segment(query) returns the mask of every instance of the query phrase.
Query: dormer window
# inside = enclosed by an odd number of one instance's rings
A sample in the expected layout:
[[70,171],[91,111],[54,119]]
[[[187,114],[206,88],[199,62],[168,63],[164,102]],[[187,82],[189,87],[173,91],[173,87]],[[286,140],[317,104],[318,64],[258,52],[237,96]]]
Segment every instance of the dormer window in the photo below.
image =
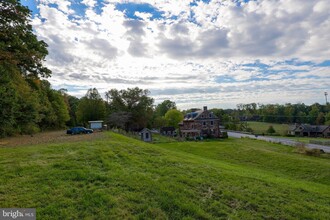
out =
[[209,117],[210,118],[212,118],[212,114],[210,112]]

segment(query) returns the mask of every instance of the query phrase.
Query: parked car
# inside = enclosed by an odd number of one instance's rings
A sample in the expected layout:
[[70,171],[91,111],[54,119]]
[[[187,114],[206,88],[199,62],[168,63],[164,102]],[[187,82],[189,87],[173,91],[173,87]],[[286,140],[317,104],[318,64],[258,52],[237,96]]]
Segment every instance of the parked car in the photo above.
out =
[[92,129],[88,129],[84,127],[74,127],[70,129],[68,129],[66,133],[69,134],[73,134],[71,135],[78,134],[88,134],[93,133],[93,130]]

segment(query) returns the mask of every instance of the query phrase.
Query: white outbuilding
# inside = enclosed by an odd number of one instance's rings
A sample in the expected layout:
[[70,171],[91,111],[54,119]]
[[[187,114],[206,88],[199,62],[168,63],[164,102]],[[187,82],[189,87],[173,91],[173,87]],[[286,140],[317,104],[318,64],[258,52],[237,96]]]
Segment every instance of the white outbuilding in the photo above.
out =
[[89,123],[89,127],[94,130],[102,130],[103,126],[103,121],[99,120],[101,121],[88,121]]
[[144,129],[140,131],[141,139],[142,140],[146,142],[151,142],[152,140],[152,133],[148,128],[144,128]]

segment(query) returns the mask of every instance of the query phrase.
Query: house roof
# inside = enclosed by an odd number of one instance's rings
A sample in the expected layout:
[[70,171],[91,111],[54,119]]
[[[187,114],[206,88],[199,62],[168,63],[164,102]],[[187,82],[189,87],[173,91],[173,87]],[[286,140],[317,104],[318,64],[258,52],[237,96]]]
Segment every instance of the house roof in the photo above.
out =
[[290,125],[289,127],[289,131],[295,131],[299,126],[295,124],[296,125]]
[[184,120],[193,120],[197,118],[202,112],[203,114],[203,111],[201,110],[197,111],[194,112],[188,113],[184,116]]
[[323,125],[313,125],[305,124],[302,124],[298,125],[293,125],[289,127],[290,131],[300,130],[304,132],[322,132],[326,130],[329,126]]
[[149,132],[150,132],[152,131],[147,128],[145,128],[141,130],[140,133]]

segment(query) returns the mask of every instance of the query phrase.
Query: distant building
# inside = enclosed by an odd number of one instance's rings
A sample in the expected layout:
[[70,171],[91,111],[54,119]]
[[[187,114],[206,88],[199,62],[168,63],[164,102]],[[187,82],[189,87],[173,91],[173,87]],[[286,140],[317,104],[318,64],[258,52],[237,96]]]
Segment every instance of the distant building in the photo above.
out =
[[144,129],[140,131],[141,140],[147,142],[151,142],[152,140],[152,133],[148,128],[144,128]]
[[220,130],[219,127],[220,123],[220,119],[214,115],[214,113],[208,110],[206,105],[205,107],[204,105],[203,110],[199,110],[194,112],[189,113],[185,115],[183,120],[179,125],[180,136],[183,137],[215,137],[217,138],[221,136]]
[[160,134],[164,135],[165,136],[175,136],[176,134],[175,127],[162,127],[160,130]]
[[88,121],[89,125],[90,128],[94,130],[102,130],[103,126],[103,121],[99,120],[100,121]]
[[288,133],[291,135],[303,137],[322,137],[329,138],[330,136],[330,126],[320,125],[299,124],[298,124],[296,124],[291,126],[290,125]]

